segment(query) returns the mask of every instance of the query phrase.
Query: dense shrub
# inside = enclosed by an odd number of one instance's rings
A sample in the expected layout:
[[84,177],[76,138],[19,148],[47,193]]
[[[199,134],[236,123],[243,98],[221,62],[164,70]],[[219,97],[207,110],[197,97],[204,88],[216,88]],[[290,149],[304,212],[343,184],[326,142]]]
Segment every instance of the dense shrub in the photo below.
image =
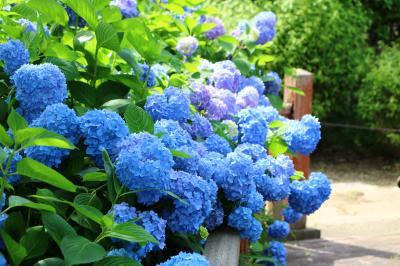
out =
[[[400,45],[395,45],[392,47],[385,47],[380,55],[376,56],[369,72],[363,81],[362,86],[358,93],[358,97],[359,101],[357,110],[360,116],[372,126],[375,127],[400,128],[400,120]],[[390,139],[392,143],[400,144],[400,134],[399,133],[387,133],[386,136]]]
[[273,54],[277,57],[276,64],[282,73],[283,67],[297,67],[305,69],[315,74],[315,94],[314,111],[323,117],[339,112],[347,112],[351,106],[354,93],[365,72],[365,59],[368,53],[367,42],[367,31],[371,22],[360,5],[349,3],[345,4],[338,0],[275,0],[270,6],[276,13],[278,18],[277,31],[277,36],[273,43]]

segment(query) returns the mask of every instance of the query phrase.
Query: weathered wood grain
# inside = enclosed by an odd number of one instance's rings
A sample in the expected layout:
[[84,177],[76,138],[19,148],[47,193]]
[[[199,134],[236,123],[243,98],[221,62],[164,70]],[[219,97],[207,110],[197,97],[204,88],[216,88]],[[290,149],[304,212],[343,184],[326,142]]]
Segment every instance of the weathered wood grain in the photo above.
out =
[[240,246],[240,238],[237,232],[229,229],[221,229],[221,230],[211,233],[207,240],[205,247],[205,252],[204,254],[209,261],[211,266],[239,266]]

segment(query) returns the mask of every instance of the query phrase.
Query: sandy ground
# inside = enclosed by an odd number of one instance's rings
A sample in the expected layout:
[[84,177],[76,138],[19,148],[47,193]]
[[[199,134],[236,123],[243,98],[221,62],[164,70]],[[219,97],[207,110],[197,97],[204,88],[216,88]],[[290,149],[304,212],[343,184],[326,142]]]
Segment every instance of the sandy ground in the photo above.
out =
[[312,171],[324,171],[333,181],[333,191],[329,200],[314,214],[309,216],[307,220],[307,226],[320,229],[322,233],[322,239],[293,242],[287,244],[289,249],[288,266],[348,266],[377,265],[400,266],[400,190],[396,185],[396,179],[400,174],[400,162],[389,162],[379,159],[370,159],[356,160],[349,158],[334,157],[336,158],[313,158]]

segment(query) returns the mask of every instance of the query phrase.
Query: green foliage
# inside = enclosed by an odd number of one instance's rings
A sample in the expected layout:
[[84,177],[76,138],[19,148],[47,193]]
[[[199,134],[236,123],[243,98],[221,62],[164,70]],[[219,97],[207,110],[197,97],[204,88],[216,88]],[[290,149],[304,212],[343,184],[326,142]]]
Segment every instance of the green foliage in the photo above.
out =
[[[399,128],[400,122],[400,45],[395,45],[392,47],[384,47],[382,53],[377,56],[373,61],[371,68],[367,75],[363,81],[360,91],[358,93],[358,106],[357,110],[361,118],[373,127]],[[385,134],[393,144],[400,145],[400,132],[389,132]]]

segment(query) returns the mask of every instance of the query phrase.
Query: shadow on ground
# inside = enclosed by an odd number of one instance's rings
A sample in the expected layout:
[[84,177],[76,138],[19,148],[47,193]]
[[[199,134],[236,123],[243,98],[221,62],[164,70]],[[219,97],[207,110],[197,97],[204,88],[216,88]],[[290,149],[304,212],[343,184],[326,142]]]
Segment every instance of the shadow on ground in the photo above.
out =
[[371,265],[386,265],[391,266],[400,265],[400,254],[398,253],[365,247],[326,239],[318,239],[314,240],[310,240],[295,242],[288,242],[286,245],[288,249],[288,266],[348,266]]

